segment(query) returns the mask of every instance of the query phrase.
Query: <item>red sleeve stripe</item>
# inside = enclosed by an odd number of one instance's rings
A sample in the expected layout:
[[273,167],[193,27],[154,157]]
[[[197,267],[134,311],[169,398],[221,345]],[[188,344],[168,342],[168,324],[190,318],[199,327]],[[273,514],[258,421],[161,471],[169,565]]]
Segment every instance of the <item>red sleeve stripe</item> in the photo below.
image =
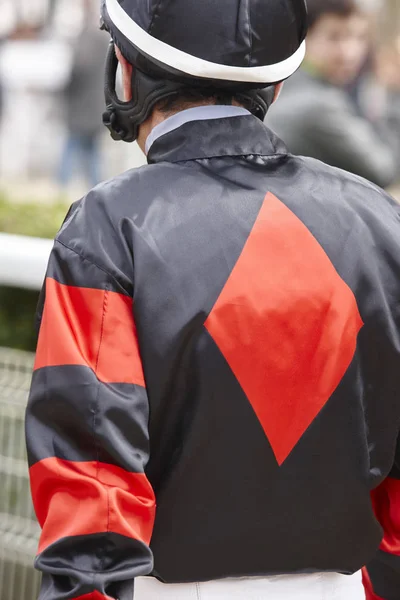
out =
[[375,514],[377,519],[384,530],[384,537],[380,546],[381,550],[393,555],[400,556],[400,480],[388,477],[377,489],[372,492],[371,496]]
[[379,596],[377,596],[374,592],[371,580],[370,579],[368,572],[366,568],[363,568],[362,572],[363,578],[363,583],[366,594],[366,600],[384,600]]
[[68,365],[80,365],[90,367],[96,374],[99,380],[105,383],[127,383],[145,386],[143,370],[139,350],[136,327],[132,310],[132,299],[116,292],[62,285],[50,277],[46,279],[46,300],[39,337],[35,366],[35,370],[45,367]]
[[33,465],[30,470],[32,496],[38,521],[43,529],[39,545],[39,554],[56,541],[63,538],[107,532],[111,532],[135,539],[149,545],[153,530],[155,515],[155,498],[152,488],[144,473],[130,473],[118,467],[102,463],[92,462],[72,462],[54,458],[48,458]]

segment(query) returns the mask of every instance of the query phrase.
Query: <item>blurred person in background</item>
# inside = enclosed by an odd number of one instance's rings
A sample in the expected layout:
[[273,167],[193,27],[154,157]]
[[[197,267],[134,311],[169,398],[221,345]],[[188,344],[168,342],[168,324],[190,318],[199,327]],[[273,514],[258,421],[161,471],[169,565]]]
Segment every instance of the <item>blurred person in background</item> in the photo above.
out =
[[[4,85],[4,108],[0,139],[0,166],[4,180],[14,187],[14,182],[18,185],[42,174],[46,171],[47,162],[52,160],[52,173],[56,169],[60,147],[59,141],[62,128],[54,128],[55,108],[59,101],[57,94],[65,82],[70,71],[70,56],[67,46],[54,39],[48,39],[43,32],[43,20],[21,20],[15,22],[0,50],[0,76]],[[40,119],[38,115],[38,106],[40,106]],[[54,132],[57,139],[52,139]]]
[[371,122],[378,128],[383,129],[386,135],[391,135],[398,140],[400,139],[400,36],[399,39],[392,42],[385,43],[377,52],[370,75],[366,80],[361,91],[361,98],[363,102],[363,110]]
[[73,64],[71,76],[65,92],[66,117],[68,133],[67,140],[62,155],[59,173],[60,184],[65,188],[79,173],[84,175],[89,185],[93,186],[101,181],[103,172],[100,147],[101,141],[100,137],[103,130],[102,115],[104,108],[104,99],[103,86],[104,68],[108,42],[106,36],[99,30],[98,23],[99,6],[97,0],[84,0],[84,22],[83,27],[78,37],[74,42]]
[[354,0],[308,0],[309,22],[310,27],[307,42],[307,56],[303,67],[284,87],[280,101],[268,114],[267,123],[285,142],[289,150],[295,154],[317,158],[329,164],[362,176],[384,187],[392,184],[398,175],[400,164],[400,146],[398,136],[393,135],[389,128],[380,123],[375,126],[362,115],[348,93],[347,87],[356,79],[365,63],[370,50],[371,34],[370,13]]

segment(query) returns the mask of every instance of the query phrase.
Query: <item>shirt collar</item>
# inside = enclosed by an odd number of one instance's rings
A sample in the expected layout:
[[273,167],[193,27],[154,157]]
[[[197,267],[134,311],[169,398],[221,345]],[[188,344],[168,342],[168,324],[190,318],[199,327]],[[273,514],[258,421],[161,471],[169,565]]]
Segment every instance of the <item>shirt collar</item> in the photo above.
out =
[[173,163],[209,159],[220,157],[241,157],[248,156],[264,158],[274,155],[287,155],[287,150],[283,142],[256,117],[250,114],[239,117],[235,117],[188,121],[178,128],[168,132],[156,139],[149,150],[147,161],[150,164],[165,162]]
[[209,120],[242,116],[248,116],[252,113],[241,107],[224,105],[207,105],[192,108],[182,111],[168,118],[158,125],[154,127],[147,139],[145,147],[146,155],[149,153],[150,149],[155,141],[162,136],[174,130],[191,121],[202,121]]

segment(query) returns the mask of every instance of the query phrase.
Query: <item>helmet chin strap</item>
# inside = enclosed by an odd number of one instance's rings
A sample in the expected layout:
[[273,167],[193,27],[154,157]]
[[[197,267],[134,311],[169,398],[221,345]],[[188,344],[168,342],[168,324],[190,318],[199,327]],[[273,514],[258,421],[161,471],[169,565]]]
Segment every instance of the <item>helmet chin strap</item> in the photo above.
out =
[[[116,91],[116,78],[118,66],[118,59],[115,52],[114,42],[110,42],[106,61],[104,94],[105,92],[106,109],[103,115],[103,123],[109,130],[113,139],[118,141],[133,142],[137,140],[140,126],[150,115],[157,103],[173,95],[177,95],[191,84],[188,80],[186,84],[171,80],[154,78],[135,67],[132,76],[132,100],[128,102],[121,101],[118,97]],[[253,113],[263,121],[266,114],[273,101],[275,93],[275,86],[271,86],[261,90],[252,90],[235,94],[240,101],[240,97],[245,101],[251,100],[254,107]]]

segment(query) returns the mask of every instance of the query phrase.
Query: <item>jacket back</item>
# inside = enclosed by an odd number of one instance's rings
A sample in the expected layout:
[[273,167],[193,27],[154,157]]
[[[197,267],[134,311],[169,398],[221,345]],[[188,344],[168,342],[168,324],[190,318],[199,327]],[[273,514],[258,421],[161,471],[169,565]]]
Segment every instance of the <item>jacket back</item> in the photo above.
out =
[[[99,186],[73,208],[59,234],[49,268],[38,353],[27,420],[31,473],[50,460],[97,464],[96,485],[112,486],[108,555],[95,588],[111,597],[117,568],[119,581],[150,573],[167,583],[253,575],[329,571],[352,573],[369,563],[374,577],[384,580],[379,565],[393,560],[393,549],[386,546],[376,555],[383,536],[370,496],[389,482],[399,496],[400,471],[395,464],[400,421],[399,385],[400,321],[400,211],[393,201],[371,183],[311,159],[291,156],[280,141],[253,116],[190,122],[156,140],[150,150],[148,165]],[[47,574],[49,557],[61,560],[74,581],[81,576],[64,549],[67,539],[73,555],[99,546],[105,526],[96,521],[88,532],[87,524],[72,533],[61,528],[40,550],[36,564]],[[71,347],[79,349],[51,353],[51,331],[59,331],[66,349],[72,326]],[[36,499],[50,507],[48,485]],[[52,411],[46,411],[46,399],[52,397]],[[98,558],[87,559],[95,572]],[[85,309],[74,310],[75,302],[84,303]],[[121,487],[131,500],[121,501]],[[79,592],[90,589],[85,579]],[[125,530],[130,517],[135,525]]]

